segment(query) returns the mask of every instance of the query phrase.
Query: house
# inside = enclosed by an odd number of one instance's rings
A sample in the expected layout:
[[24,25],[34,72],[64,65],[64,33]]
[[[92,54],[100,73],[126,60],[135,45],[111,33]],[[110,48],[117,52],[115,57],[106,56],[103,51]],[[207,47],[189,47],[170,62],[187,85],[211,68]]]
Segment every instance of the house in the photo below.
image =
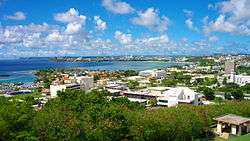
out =
[[190,89],[191,88],[185,87],[175,87],[177,88],[172,88],[162,93],[163,96],[157,98],[157,103],[158,105],[167,106],[169,107],[176,106],[181,103],[188,104],[199,105],[200,103],[199,94]]
[[227,114],[213,119],[217,121],[217,128],[215,133],[222,137],[228,138],[231,135],[240,135],[245,134],[250,132],[250,118],[240,116],[232,114]]

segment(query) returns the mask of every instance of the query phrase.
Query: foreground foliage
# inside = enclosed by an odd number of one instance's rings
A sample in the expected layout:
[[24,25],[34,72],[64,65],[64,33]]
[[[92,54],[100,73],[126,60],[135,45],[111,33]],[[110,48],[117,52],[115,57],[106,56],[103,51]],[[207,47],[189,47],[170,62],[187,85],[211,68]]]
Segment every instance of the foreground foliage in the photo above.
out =
[[215,123],[211,118],[228,113],[232,113],[244,116],[250,116],[250,101],[245,101],[237,102],[231,101],[220,105],[198,106],[183,105],[176,108],[172,108],[146,109],[137,103],[133,103],[124,98],[116,98],[111,100],[106,96],[110,94],[103,90],[95,90],[89,93],[85,93],[82,91],[71,91],[61,92],[57,98],[50,100],[40,111],[35,111],[32,107],[33,102],[31,98],[27,98],[22,102],[15,100],[10,101],[9,99],[0,96],[0,140],[6,141],[9,140],[23,140],[28,141],[39,140],[43,141],[58,140],[71,140],[75,141],[86,140],[94,141],[103,140],[107,141],[120,140],[136,140],[140,141],[149,140],[157,141],[162,140],[177,141],[181,140],[188,141],[195,139],[211,137],[211,131],[210,126]]

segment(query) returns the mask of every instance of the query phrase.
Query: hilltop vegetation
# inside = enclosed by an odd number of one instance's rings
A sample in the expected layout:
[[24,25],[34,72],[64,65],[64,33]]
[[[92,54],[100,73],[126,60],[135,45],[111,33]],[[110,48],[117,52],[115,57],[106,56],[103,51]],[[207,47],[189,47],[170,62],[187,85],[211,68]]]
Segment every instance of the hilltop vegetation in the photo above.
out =
[[58,140],[63,140],[67,141],[71,140],[76,141],[84,140],[95,141],[124,140],[157,141],[161,140],[176,141],[182,140],[185,141],[189,141],[194,139],[211,138],[212,136],[210,126],[215,123],[211,118],[224,114],[231,113],[250,117],[250,101],[242,101],[238,102],[234,101],[224,103],[219,105],[201,106],[180,105],[176,108],[165,108],[153,109],[155,108],[146,109],[137,103],[130,102],[127,98],[120,98],[110,99],[106,97],[110,94],[103,90],[93,90],[92,92],[88,93],[76,90],[72,91],[67,90],[66,92],[60,92],[57,98],[50,100],[42,109],[37,111],[32,108],[32,104],[34,104],[34,99],[31,97],[26,97],[23,102],[13,99],[2,97],[0,97],[0,140],[4,141],[13,140],[19,140],[32,141],[39,140],[43,141]]

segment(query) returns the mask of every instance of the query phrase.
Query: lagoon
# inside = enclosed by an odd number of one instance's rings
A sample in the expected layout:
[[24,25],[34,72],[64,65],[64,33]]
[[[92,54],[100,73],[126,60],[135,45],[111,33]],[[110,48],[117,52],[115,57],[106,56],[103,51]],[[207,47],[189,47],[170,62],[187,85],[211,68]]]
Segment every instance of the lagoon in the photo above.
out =
[[32,71],[52,68],[54,69],[59,68],[63,69],[72,68],[78,68],[92,70],[105,70],[109,71],[122,70],[137,70],[137,71],[150,69],[154,69],[165,68],[173,66],[179,66],[186,65],[183,63],[170,62],[152,61],[116,61],[94,62],[54,62],[49,60],[49,58],[19,58],[21,59],[1,60],[0,61],[0,76],[6,76],[4,77],[0,77],[0,83],[27,83],[32,82],[36,79],[35,75],[32,74]]

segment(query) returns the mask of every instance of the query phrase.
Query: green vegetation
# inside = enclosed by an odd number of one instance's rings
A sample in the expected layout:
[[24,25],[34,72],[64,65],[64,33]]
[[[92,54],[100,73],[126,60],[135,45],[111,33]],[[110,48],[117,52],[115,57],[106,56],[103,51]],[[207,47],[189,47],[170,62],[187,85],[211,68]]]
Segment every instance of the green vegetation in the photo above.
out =
[[129,82],[128,80],[128,85],[129,89],[135,89],[139,86],[139,82],[137,81],[130,80]]
[[210,88],[206,87],[199,87],[197,91],[202,92],[207,100],[214,100],[215,96],[214,90]]
[[166,79],[162,80],[161,85],[164,86],[169,86],[167,87],[175,86],[179,83],[188,85],[190,83],[191,77],[190,75],[185,75],[181,72],[172,72]]
[[164,79],[163,81],[162,79],[161,85],[164,86],[169,87],[176,86],[177,85],[177,81],[176,80],[168,79]]
[[148,105],[154,107],[152,106],[157,106],[157,99],[155,98],[151,98],[150,100],[149,98]]
[[38,98],[41,97],[41,93],[36,91],[30,94],[22,94],[16,95],[12,98],[16,99],[20,99],[23,100],[28,97]]
[[249,141],[250,139],[250,134],[246,134],[248,135],[244,135],[239,137],[235,137],[231,139],[227,140],[230,141]]
[[218,83],[216,82],[218,82],[216,77],[211,78],[207,77],[203,78],[197,78],[194,83],[194,85],[199,85],[210,86],[216,84]]
[[234,83],[228,83],[226,84],[222,87],[220,87],[216,90],[218,91],[225,92],[225,98],[229,100],[233,99],[231,97],[231,95],[234,99],[238,100],[240,100],[244,99],[244,93],[249,93],[250,91],[250,84],[246,84],[245,86],[241,86],[241,87],[238,85]]
[[239,66],[238,68],[237,66],[236,73],[238,74],[247,73],[245,74],[250,75],[250,67],[243,66]]
[[50,100],[40,111],[35,111],[32,107],[34,101],[31,97],[27,98],[22,102],[15,100],[10,101],[9,98],[0,97],[0,140],[8,141],[9,140],[35,141],[37,140],[46,141],[63,140],[67,141],[71,140],[78,141],[82,140],[91,141],[127,140],[146,141],[156,140],[177,141],[181,140],[186,141],[210,138],[212,137],[210,126],[215,123],[212,118],[228,113],[236,114],[243,116],[250,117],[250,101],[237,101],[226,102],[219,105],[199,106],[181,105],[176,108],[163,108],[147,110],[139,104],[131,102],[126,98],[121,98],[109,99],[105,97],[110,94],[103,90],[94,90],[88,93],[77,90],[67,90],[64,92],[60,92],[57,98]]
[[125,77],[134,76],[138,75],[138,72],[133,70],[123,70],[125,71],[120,71],[120,73],[122,73]]
[[45,70],[40,70],[35,73],[38,77],[36,81],[42,81],[44,82],[44,86],[45,88],[49,88],[49,87],[54,80],[57,80],[55,79],[60,77],[57,77],[56,71],[53,69],[47,69]]
[[206,59],[202,57],[194,57],[196,58],[192,58],[188,59],[188,62],[195,62],[200,66],[214,66],[219,65],[219,63],[214,61],[213,59]]

